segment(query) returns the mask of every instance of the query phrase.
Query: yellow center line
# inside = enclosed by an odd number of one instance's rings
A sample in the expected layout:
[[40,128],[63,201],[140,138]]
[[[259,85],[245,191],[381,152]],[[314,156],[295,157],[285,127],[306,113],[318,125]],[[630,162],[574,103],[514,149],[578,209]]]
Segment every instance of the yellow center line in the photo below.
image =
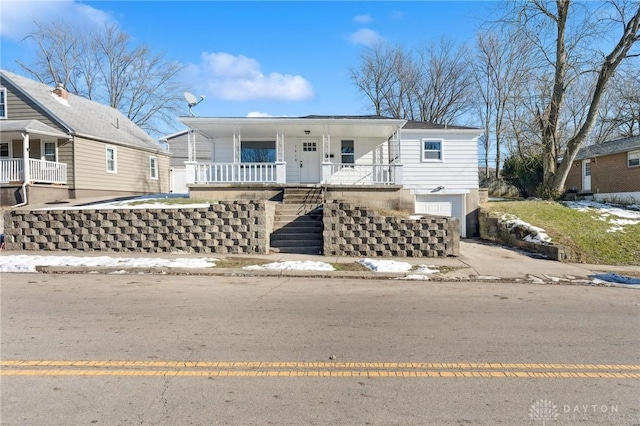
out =
[[146,361],[102,360],[0,360],[0,376],[153,376],[176,377],[400,377],[495,378],[587,378],[640,379],[640,365],[624,364],[553,364],[531,363],[461,363],[387,362],[282,362],[214,361]]
[[164,368],[246,368],[269,369],[291,368],[296,369],[330,368],[337,369],[471,369],[497,369],[514,370],[518,369],[531,370],[595,370],[640,371],[640,365],[618,364],[552,364],[530,363],[435,363],[413,362],[256,362],[238,361],[234,362],[222,361],[129,361],[107,360],[102,361],[92,360],[0,360],[0,367],[109,367]]
[[373,370],[147,370],[93,369],[5,369],[0,371],[0,376],[150,376],[173,377],[373,377],[419,378],[428,377],[453,378],[595,378],[618,379],[640,379],[640,373],[579,372],[565,372],[553,371],[549,372],[511,371],[395,371]]

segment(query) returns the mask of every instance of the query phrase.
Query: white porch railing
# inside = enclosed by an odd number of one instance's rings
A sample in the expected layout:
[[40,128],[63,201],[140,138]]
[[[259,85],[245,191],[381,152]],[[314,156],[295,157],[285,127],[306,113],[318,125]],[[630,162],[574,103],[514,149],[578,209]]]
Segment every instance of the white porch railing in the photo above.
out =
[[23,159],[0,159],[0,182],[6,183],[7,182],[23,182]]
[[[29,159],[29,175],[28,182],[67,184],[67,165],[64,163],[55,162],[33,159]],[[0,159],[0,182],[24,182],[24,174],[23,159]]]
[[277,172],[276,163],[215,163],[211,164],[196,164],[195,183],[275,183],[277,180]]
[[339,185],[389,185],[397,183],[395,169],[397,166],[393,164],[324,164],[323,166],[330,166],[330,175],[325,183]]

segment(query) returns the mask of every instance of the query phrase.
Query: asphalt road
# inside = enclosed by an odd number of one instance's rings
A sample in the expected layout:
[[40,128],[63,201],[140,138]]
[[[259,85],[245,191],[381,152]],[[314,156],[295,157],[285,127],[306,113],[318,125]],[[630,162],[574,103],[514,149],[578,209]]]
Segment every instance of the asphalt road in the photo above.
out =
[[4,274],[1,278],[1,423],[6,425],[135,424],[509,424],[640,424],[640,292],[631,289],[529,284],[344,280],[136,275],[74,275]]

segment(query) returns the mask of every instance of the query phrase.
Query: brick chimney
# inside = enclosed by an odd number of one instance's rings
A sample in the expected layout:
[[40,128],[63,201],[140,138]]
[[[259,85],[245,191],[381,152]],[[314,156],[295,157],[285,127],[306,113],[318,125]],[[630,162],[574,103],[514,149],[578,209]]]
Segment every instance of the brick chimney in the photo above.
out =
[[54,94],[63,99],[68,99],[68,93],[64,87],[65,86],[61,83],[58,83],[56,87],[53,91]]

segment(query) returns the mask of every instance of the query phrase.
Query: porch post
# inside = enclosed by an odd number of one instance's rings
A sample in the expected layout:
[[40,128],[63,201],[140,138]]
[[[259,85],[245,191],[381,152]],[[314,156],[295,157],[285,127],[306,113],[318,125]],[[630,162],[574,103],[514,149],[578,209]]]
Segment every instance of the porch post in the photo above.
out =
[[281,184],[286,184],[286,163],[284,159],[284,133],[278,129],[276,136],[276,164],[275,162],[276,170],[276,183]]
[[196,163],[195,133],[194,131],[190,129],[187,134],[188,138],[188,159],[185,163],[185,182],[187,185],[196,183],[196,171],[197,161]]
[[234,163],[237,163],[236,164],[241,162],[241,135],[240,128],[235,128],[234,126],[233,141],[233,145]]
[[322,171],[321,182],[325,184],[329,182],[331,175],[332,166],[330,157],[331,147],[330,133],[328,125],[323,125],[323,150],[322,161],[321,165]]
[[26,132],[22,134],[23,140],[23,179],[24,183],[28,183],[31,179],[29,157],[29,150],[30,150],[29,146],[30,142],[29,134],[30,133]]

